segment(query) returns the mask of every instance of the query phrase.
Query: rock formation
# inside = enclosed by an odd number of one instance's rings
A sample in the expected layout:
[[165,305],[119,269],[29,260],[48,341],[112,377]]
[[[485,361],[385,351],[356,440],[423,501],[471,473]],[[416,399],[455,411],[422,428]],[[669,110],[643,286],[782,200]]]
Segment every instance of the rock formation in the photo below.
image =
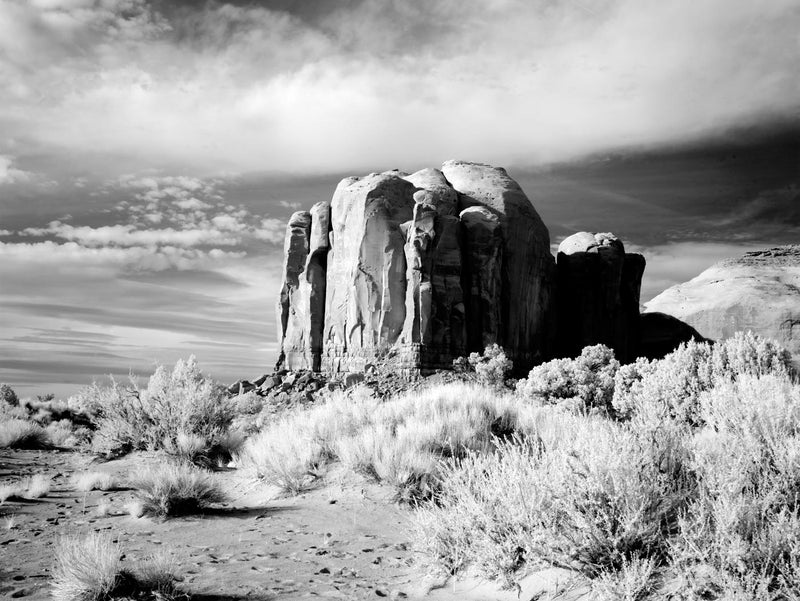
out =
[[306,351],[307,346],[305,333],[308,321],[306,308],[299,298],[300,279],[306,268],[306,261],[309,251],[309,238],[311,226],[311,214],[306,211],[298,211],[292,215],[287,226],[284,249],[283,277],[277,307],[278,334],[282,344],[279,362],[298,368],[302,366],[300,362]]
[[548,230],[518,184],[502,168],[449,160],[440,169],[425,168],[411,175],[397,170],[342,179],[330,200],[293,214],[287,226],[282,280],[277,307],[280,344],[279,368],[334,373],[368,371],[371,364],[383,363],[400,373],[450,367],[454,359],[496,343],[503,347],[522,375],[534,364],[553,357],[576,357],[585,346],[602,343],[612,348],[623,363],[639,357],[661,358],[686,340],[723,339],[742,329],[778,340],[800,360],[800,246],[779,247],[719,263],[686,284],[674,286],[647,303],[646,312],[640,315],[639,298],[645,260],[640,254],[626,253],[622,241],[611,233],[578,232],[562,241],[554,261]]
[[289,369],[320,369],[331,372],[358,371],[379,360],[392,361],[400,369],[421,369],[451,366],[453,359],[496,342],[503,346],[521,370],[551,355],[554,327],[551,311],[555,280],[555,263],[549,248],[549,232],[517,183],[502,169],[480,164],[449,161],[440,169],[426,169],[410,174],[394,171],[346,178],[338,185],[330,203],[318,203],[310,212],[293,214],[287,232],[283,281],[279,302],[280,365]]
[[625,252],[622,241],[612,234],[579,232],[563,240],[558,249],[557,261],[558,275],[558,353],[569,358],[579,355],[585,346],[601,343],[611,347],[620,361],[627,362],[637,357],[640,333],[639,322],[639,298],[645,260],[642,255]]
[[693,327],[672,316],[658,312],[645,312],[640,315],[640,332],[639,355],[648,359],[661,359],[676,349],[681,344],[694,340],[700,342],[707,341]]
[[735,332],[750,330],[757,334],[777,340],[798,358],[800,358],[800,244],[749,253],[738,259],[729,259],[716,264],[688,282],[671,287],[646,304],[646,313],[660,312],[676,317],[694,328],[704,337],[716,340],[732,336]]
[[[554,333],[551,317],[551,309],[555,270],[550,247],[549,231],[518,183],[508,176],[505,170],[486,165],[449,160],[442,166],[442,174],[458,193],[460,213],[463,222],[464,210],[473,207],[479,207],[496,216],[500,225],[502,241],[502,256],[499,264],[500,295],[493,300],[499,307],[498,323],[493,327],[497,330],[483,342],[497,342],[507,350],[518,364],[527,366],[550,355]],[[476,337],[474,331],[468,340],[474,341]],[[473,225],[477,225],[472,214]],[[487,288],[493,284],[486,282]]]

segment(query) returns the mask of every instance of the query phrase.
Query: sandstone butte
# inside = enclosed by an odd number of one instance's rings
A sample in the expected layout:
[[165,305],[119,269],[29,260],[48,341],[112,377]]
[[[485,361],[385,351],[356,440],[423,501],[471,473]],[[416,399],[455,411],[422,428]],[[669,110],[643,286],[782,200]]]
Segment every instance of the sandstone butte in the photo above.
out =
[[659,314],[668,314],[690,326],[704,337],[717,340],[730,337],[737,331],[751,331],[777,341],[794,355],[796,361],[800,364],[800,245],[787,245],[761,251],[746,253],[742,257],[719,262],[688,282],[671,287],[647,303],[643,319]]
[[308,211],[294,212],[287,227],[282,282],[278,299],[279,368],[335,372],[360,371],[377,362],[404,372],[451,367],[453,359],[496,343],[502,346],[521,372],[550,357],[578,354],[584,345],[602,343],[612,347],[623,362],[639,355],[640,330],[639,295],[645,260],[641,255],[626,253],[622,242],[612,234],[577,233],[561,242],[556,259],[551,253],[549,231],[519,185],[503,169],[477,163],[447,161],[440,170],[427,168],[412,174],[393,171],[346,178],[339,183],[330,202],[318,202]]

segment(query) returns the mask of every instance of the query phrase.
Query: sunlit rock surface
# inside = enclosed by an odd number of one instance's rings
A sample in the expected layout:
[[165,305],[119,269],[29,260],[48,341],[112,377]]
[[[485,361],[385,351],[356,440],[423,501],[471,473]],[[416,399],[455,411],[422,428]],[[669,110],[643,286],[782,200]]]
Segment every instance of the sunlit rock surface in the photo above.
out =
[[692,326],[702,336],[716,340],[728,338],[738,331],[751,331],[762,336],[775,339],[793,353],[796,359],[800,357],[800,245],[789,245],[746,254],[738,259],[728,259],[716,264],[688,282],[671,287],[646,304],[646,313],[661,312],[675,317]]

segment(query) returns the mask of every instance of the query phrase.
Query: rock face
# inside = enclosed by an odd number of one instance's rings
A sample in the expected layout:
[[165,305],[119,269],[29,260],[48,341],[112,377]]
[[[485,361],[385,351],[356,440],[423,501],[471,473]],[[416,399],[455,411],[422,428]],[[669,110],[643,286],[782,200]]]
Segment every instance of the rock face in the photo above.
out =
[[499,306],[499,320],[496,334],[492,333],[493,340],[511,352],[512,357],[518,364],[529,365],[550,355],[554,334],[551,317],[552,296],[555,272],[548,230],[522,189],[504,170],[486,165],[449,160],[442,167],[443,174],[457,192],[463,221],[464,210],[473,207],[481,207],[498,218],[502,240],[502,258],[500,262],[500,295],[494,299]]
[[702,343],[705,339],[691,326],[672,316],[658,312],[647,312],[640,315],[640,328],[641,334],[640,338],[639,355],[648,359],[661,359],[673,351],[681,344],[694,340]]
[[278,334],[281,345],[281,351],[279,362],[295,365],[304,354],[307,346],[305,337],[307,314],[298,294],[301,276],[306,269],[306,261],[309,251],[309,240],[311,225],[311,213],[300,210],[292,215],[287,226],[284,250],[283,277],[277,307]]
[[331,202],[331,250],[328,257],[327,290],[323,340],[325,345],[323,367],[329,371],[358,371],[376,357],[386,353],[398,339],[405,321],[406,274],[405,237],[401,225],[413,217],[415,186],[397,173],[371,174],[363,178],[347,178],[338,185]]
[[375,361],[391,361],[403,370],[451,367],[453,359],[496,342],[503,346],[521,370],[551,355],[554,327],[551,311],[555,280],[555,263],[549,248],[549,233],[521,188],[504,170],[486,165],[451,161],[439,169],[424,169],[412,174],[393,171],[343,179],[329,203],[317,203],[309,213],[295,213],[287,230],[283,283],[278,304],[282,367],[336,372],[359,371]]
[[642,255],[625,252],[622,241],[612,234],[579,232],[563,240],[558,249],[557,261],[558,277],[558,349],[561,356],[577,356],[585,346],[601,343],[614,349],[616,357],[625,363],[637,357],[640,336],[639,317],[639,298],[645,260]]
[[696,329],[704,337],[717,340],[732,336],[735,332],[750,330],[757,334],[777,340],[794,354],[796,360],[800,358],[800,245],[791,245],[745,254],[742,258],[725,260],[709,268],[691,281],[671,287],[646,304],[646,313],[660,312],[676,317]]

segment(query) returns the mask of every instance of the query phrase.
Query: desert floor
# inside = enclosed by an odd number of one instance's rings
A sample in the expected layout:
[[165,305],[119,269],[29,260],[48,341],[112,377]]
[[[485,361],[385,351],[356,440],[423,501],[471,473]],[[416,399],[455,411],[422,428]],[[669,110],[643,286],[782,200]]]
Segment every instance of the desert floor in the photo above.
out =
[[[201,600],[271,599],[280,600],[311,598],[354,599],[400,598],[441,600],[472,599],[573,599],[582,595],[567,571],[549,570],[527,577],[520,590],[501,591],[496,584],[472,580],[448,581],[426,575],[426,566],[414,561],[410,508],[392,503],[391,490],[356,476],[333,472],[327,475],[323,486],[296,497],[284,497],[235,470],[216,472],[231,501],[195,515],[159,520],[131,517],[124,506],[134,497],[131,490],[77,492],[70,484],[70,477],[85,470],[110,472],[123,481],[128,473],[165,460],[155,455],[137,454],[105,463],[97,463],[90,454],[73,451],[0,450],[0,480],[7,481],[38,473],[53,477],[53,489],[43,498],[30,501],[7,501],[0,506],[0,597],[48,599],[50,576],[54,562],[53,545],[59,535],[78,535],[93,531],[110,531],[123,547],[126,560],[134,561],[163,551],[173,557],[182,578],[181,590]],[[107,514],[98,510],[98,506],[107,506]]]

